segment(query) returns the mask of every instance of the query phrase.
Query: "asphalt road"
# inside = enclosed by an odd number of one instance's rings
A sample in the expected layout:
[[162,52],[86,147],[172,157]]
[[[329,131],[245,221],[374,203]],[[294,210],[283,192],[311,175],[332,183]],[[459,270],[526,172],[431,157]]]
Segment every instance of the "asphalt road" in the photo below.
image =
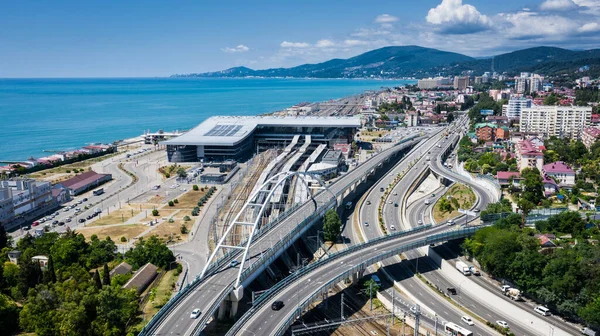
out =
[[[236,280],[239,270],[239,266],[232,267],[222,266],[217,273],[208,276],[195,290],[176,305],[158,326],[154,335],[188,335],[198,323],[206,323],[210,317],[207,312],[213,311],[221,303],[216,301],[222,293]],[[308,215],[317,211],[314,203],[309,201],[302,205],[288,217],[265,234],[261,236],[252,243],[248,259],[245,264],[247,268],[255,262],[264,262],[260,255],[267,251],[278,241],[291,231]],[[405,144],[387,149],[379,153],[366,162],[347,173],[328,186],[329,191],[323,191],[316,195],[315,199],[319,205],[326,204],[332,197],[331,193],[335,194],[345,189],[347,184],[359,177],[367,175],[392,154],[400,150]],[[189,313],[196,308],[202,308],[204,314],[198,319],[189,319]],[[410,143],[417,143],[418,139]]]

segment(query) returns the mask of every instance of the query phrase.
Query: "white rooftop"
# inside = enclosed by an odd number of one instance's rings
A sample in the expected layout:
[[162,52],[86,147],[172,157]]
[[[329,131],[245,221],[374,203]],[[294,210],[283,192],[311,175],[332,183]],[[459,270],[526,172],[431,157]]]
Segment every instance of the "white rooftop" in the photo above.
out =
[[288,127],[292,126],[305,127],[354,127],[358,128],[362,125],[360,119],[356,117],[310,117],[306,116],[288,117],[266,116],[214,116],[209,118],[191,130],[184,134],[175,138],[161,142],[161,144],[170,145],[218,145],[229,146],[237,144],[252,134],[256,127],[261,126],[273,126]]

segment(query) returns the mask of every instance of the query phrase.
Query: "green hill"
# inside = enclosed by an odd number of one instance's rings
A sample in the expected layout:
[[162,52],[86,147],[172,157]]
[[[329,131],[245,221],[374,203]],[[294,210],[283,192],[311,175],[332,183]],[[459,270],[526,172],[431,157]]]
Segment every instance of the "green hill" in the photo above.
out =
[[217,72],[199,73],[174,76],[197,77],[247,77],[251,76],[266,77],[287,77],[336,78],[354,78],[377,77],[389,78],[406,77],[415,77],[419,78],[438,75],[454,75],[471,70],[478,74],[488,71],[506,72],[510,74],[515,74],[521,71],[539,72],[547,75],[569,73],[574,73],[579,67],[590,64],[594,70],[600,62],[600,49],[581,51],[575,51],[553,47],[538,47],[520,50],[483,59],[477,59],[461,54],[416,46],[391,46],[374,50],[346,59],[333,59],[325,62],[314,64],[306,64],[290,68],[277,68],[261,70],[255,70],[245,67],[237,67]]

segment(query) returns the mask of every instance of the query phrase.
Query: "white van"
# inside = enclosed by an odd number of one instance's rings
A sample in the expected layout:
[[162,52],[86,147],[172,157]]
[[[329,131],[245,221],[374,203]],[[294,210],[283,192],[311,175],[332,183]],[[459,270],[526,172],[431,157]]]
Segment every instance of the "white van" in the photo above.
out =
[[543,306],[536,306],[533,310],[541,315],[545,316],[549,316],[550,314],[550,310],[547,308]]

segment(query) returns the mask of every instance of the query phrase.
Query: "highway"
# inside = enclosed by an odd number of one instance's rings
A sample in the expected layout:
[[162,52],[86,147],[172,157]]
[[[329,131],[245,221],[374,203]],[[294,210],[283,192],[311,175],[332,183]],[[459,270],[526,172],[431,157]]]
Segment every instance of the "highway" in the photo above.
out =
[[[239,266],[228,267],[230,259],[225,261],[215,274],[209,274],[187,295],[168,311],[166,317],[159,321],[156,328],[150,326],[152,335],[189,335],[198,324],[201,328],[211,318],[210,313],[214,312],[220,303],[220,299],[230,291],[237,276]],[[262,263],[264,259],[262,255],[301,223],[307,216],[315,213],[317,209],[313,201],[308,201],[300,206],[286,218],[264,234],[252,242],[251,249],[246,265],[248,267],[257,262]],[[331,202],[332,194],[336,195],[347,188],[354,181],[367,175],[383,162],[403,148],[416,144],[420,140],[418,138],[390,148],[379,153],[369,160],[358,166],[329,185],[327,191],[323,191],[314,196],[319,207]],[[189,314],[194,308],[203,308],[202,316],[196,320],[190,319]]]
[[[419,246],[425,246],[437,240],[431,237],[447,230],[444,225],[435,227],[429,227],[420,231],[397,237],[391,235],[371,246],[350,251],[336,258],[329,258],[323,259],[318,267],[314,267],[293,281],[293,283],[283,287],[266,300],[266,304],[259,305],[246,313],[237,327],[241,330],[245,330],[257,335],[277,335],[279,330],[287,327],[288,320],[294,316],[298,304],[306,301],[322,292],[322,287],[328,286],[333,279],[334,283],[341,276],[348,276],[353,268],[363,268],[368,264],[387,258],[391,255],[403,252],[407,249],[415,248],[410,244],[415,244]],[[284,302],[284,306],[278,311],[272,311],[271,304],[278,299]],[[447,232],[456,236],[464,234],[459,231]],[[238,330],[230,330],[230,334],[235,334]]]

